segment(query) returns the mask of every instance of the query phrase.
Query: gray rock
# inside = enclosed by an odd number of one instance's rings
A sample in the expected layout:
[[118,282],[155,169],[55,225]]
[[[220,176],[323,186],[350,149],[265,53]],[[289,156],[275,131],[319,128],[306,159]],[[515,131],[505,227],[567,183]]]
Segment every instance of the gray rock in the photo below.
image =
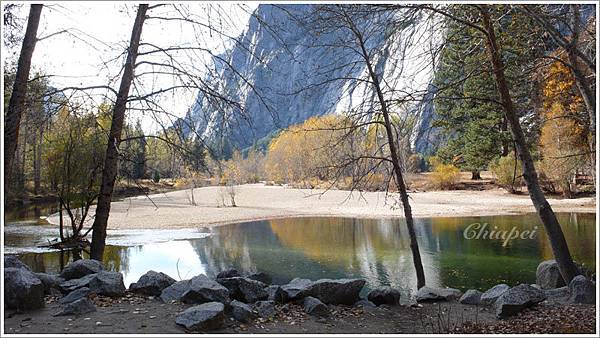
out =
[[352,306],[358,307],[369,308],[374,308],[378,306],[369,300],[362,299],[358,301]]
[[490,305],[494,304],[497,299],[503,294],[511,288],[506,284],[498,284],[489,289],[482,294],[480,298],[480,303],[483,305]]
[[224,304],[217,302],[209,302],[203,304],[191,307],[182,312],[177,315],[175,320],[176,324],[183,326],[187,329],[193,331],[201,331],[218,329],[222,327],[224,323]]
[[303,304],[304,310],[307,313],[311,315],[323,317],[328,315],[329,313],[329,308],[323,303],[318,299],[310,296],[304,298]]
[[521,284],[514,287],[505,292],[498,298],[494,304],[496,315],[499,318],[506,318],[518,313],[524,309],[532,306],[545,300],[545,296],[543,292],[527,284]]
[[269,285],[272,283],[272,279],[270,275],[267,274],[262,272],[258,272],[247,276],[247,278],[261,282],[267,285]]
[[473,289],[469,289],[471,290],[468,290],[463,294],[459,300],[459,303],[463,304],[474,305],[479,305],[480,303],[481,297],[483,293],[478,290]]
[[51,294],[53,288],[54,289],[58,290],[62,290],[61,286],[60,286],[65,280],[57,275],[44,273],[34,273],[42,282],[44,286],[44,290],[45,294]]
[[89,259],[82,259],[71,263],[65,267],[61,273],[60,272],[60,277],[66,279],[64,280],[78,279],[87,275],[94,274],[104,270],[104,267],[102,263],[98,261]]
[[60,288],[65,292],[67,293],[83,287],[89,287],[91,280],[95,278],[97,274],[91,274],[80,278],[68,280],[60,284]]
[[91,291],[88,287],[83,287],[78,289],[71,292],[64,297],[59,300],[59,303],[64,304],[70,303],[80,299],[82,298],[86,298],[90,295]]
[[160,297],[163,302],[169,302],[182,300],[181,299],[184,293],[189,290],[190,280],[182,280],[184,281],[179,281],[164,289],[161,293]]
[[227,288],[232,298],[247,303],[253,303],[260,300],[267,300],[269,295],[265,289],[267,285],[261,282],[243,277],[233,277],[231,278],[227,278],[217,279],[217,282]]
[[384,287],[380,287],[372,290],[368,293],[367,298],[368,300],[376,305],[386,304],[393,305],[398,305],[400,298],[401,294],[399,290],[386,286]]
[[4,258],[4,268],[22,268],[31,271],[31,269],[25,264],[19,260],[16,256],[10,255],[5,255]]
[[216,277],[216,279],[224,278],[239,277],[241,276],[239,272],[235,269],[234,268],[230,268],[230,269],[225,270],[218,273]]
[[366,281],[363,279],[321,279],[311,283],[308,287],[306,295],[308,296],[312,296],[327,304],[342,304],[351,305],[360,299],[359,295]]
[[90,280],[89,287],[91,291],[97,294],[111,297],[115,297],[124,295],[126,291],[123,280],[123,276],[120,272],[100,271]]
[[552,289],[561,287],[566,285],[566,284],[560,273],[557,262],[554,260],[548,260],[540,263],[537,268],[536,273],[536,283],[543,289]]
[[275,312],[274,302],[272,301],[259,301],[254,304],[254,308],[260,317],[267,318],[273,315]]
[[270,300],[275,302],[276,303],[283,304],[287,302],[288,301],[288,297],[286,292],[284,292],[280,285],[271,285],[267,287],[266,286],[265,290],[268,294],[268,296],[267,300]]
[[568,302],[571,303],[596,304],[596,287],[594,283],[582,275],[577,275],[569,284],[569,295]]
[[192,278],[188,284],[189,288],[182,295],[180,300],[185,303],[194,304],[198,304],[210,302],[218,302],[226,304],[230,303],[229,290],[224,286],[202,274]]
[[252,308],[250,305],[241,302],[236,300],[232,300],[230,304],[231,310],[232,315],[234,319],[241,322],[246,323],[256,318],[257,316],[256,312]]
[[130,291],[151,296],[160,296],[163,290],[176,282],[176,280],[167,275],[163,273],[150,270],[139,278],[137,282],[130,285]]
[[62,307],[61,311],[53,315],[54,316],[76,315],[80,315],[96,311],[96,308],[92,301],[87,298],[82,298],[66,304]]
[[461,291],[457,289],[449,288],[437,288],[425,286],[417,291],[416,296],[416,302],[439,301],[445,301],[457,299],[462,295]]
[[566,286],[560,288],[552,289],[541,290],[544,294],[546,298],[547,301],[553,303],[566,303],[569,297],[569,288]]
[[30,270],[22,268],[4,268],[4,306],[10,309],[25,310],[32,310],[42,308],[44,305],[44,287],[42,281],[33,274]]
[[301,299],[308,295],[308,290],[310,286],[312,286],[313,282],[307,279],[295,278],[287,284],[281,286],[281,290],[283,291],[283,296],[281,297],[286,299],[286,301],[291,301]]

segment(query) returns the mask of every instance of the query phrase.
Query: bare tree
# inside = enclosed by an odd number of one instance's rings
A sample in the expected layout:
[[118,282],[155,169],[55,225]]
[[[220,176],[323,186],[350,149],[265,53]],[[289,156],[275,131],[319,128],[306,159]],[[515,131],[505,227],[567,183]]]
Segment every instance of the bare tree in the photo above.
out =
[[93,230],[90,257],[97,260],[102,261],[104,251],[106,234],[111,201],[117,172],[118,160],[118,147],[121,140],[121,135],[125,117],[129,95],[129,91],[134,77],[134,69],[138,52],[142,30],[148,7],[147,3],[138,5],[137,15],[133,27],[128,50],[120,86],[115,104],[113,108],[111,127],[109,134],[102,174],[102,178],[100,194],[98,200],[94,222],[92,226]]
[[5,182],[4,189],[6,195],[9,191],[11,173],[19,136],[19,131],[22,114],[25,109],[25,103],[32,57],[37,40],[37,34],[42,8],[43,6],[39,4],[31,4],[26,31],[20,54],[14,83],[5,119],[4,150],[4,170]]

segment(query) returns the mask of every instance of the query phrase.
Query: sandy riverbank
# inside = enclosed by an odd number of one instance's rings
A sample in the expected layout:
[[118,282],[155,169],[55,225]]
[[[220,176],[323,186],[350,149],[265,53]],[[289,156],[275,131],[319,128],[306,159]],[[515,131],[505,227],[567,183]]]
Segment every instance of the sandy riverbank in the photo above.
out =
[[[266,186],[262,184],[236,186],[236,207],[222,206],[223,200],[229,205],[229,196],[224,187],[203,187],[194,190],[195,207],[190,201],[190,189],[150,195],[151,200],[144,196],[135,197],[112,203],[108,229],[125,229],[190,228],[246,221],[285,217],[314,216],[340,216],[369,218],[402,217],[403,213],[396,203],[397,195],[387,195],[382,192],[368,192],[364,193],[333,190],[325,192],[321,190],[295,189],[278,186]],[[527,195],[512,195],[501,189],[479,191],[436,191],[410,193],[411,205],[414,217],[475,216],[528,213],[535,211]],[[550,203],[556,212],[595,212],[596,207],[595,198],[586,197],[577,199],[549,199]],[[56,216],[51,216],[48,221],[57,224],[58,220]]]

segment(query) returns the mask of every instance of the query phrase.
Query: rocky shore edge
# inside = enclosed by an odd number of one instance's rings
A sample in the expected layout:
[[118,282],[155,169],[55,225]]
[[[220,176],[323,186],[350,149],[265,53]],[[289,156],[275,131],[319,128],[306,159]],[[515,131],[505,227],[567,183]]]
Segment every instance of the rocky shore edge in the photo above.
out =
[[[107,271],[100,262],[92,260],[80,260],[70,264],[59,274],[34,273],[14,256],[5,256],[4,262],[5,298],[5,307],[22,312],[32,311],[44,307],[44,296],[49,294],[59,297],[60,309],[53,316],[80,315],[96,311],[96,307],[90,299],[96,295],[111,297],[122,297],[127,291],[156,298],[166,303],[180,302],[190,307],[175,315],[175,322],[189,332],[204,332],[221,329],[227,317],[243,323],[249,323],[258,319],[272,316],[275,311],[275,305],[290,304],[300,305],[307,314],[318,317],[328,317],[331,311],[330,305],[342,304],[355,307],[372,308],[384,305],[399,305],[403,291],[389,287],[381,287],[370,290],[365,300],[359,297],[366,281],[362,279],[322,279],[314,281],[297,277],[285,285],[272,285],[270,276],[264,273],[242,274],[234,269],[223,271],[213,279],[201,274],[188,280],[178,281],[161,272],[149,271],[125,289],[122,273]],[[594,281],[582,275],[578,276],[565,286],[555,261],[545,261],[538,266],[535,284],[522,284],[511,287],[505,284],[499,284],[483,292],[476,290],[468,290],[464,293],[457,289],[424,287],[409,297],[415,301],[410,306],[419,307],[419,303],[457,301],[462,304],[474,305],[491,308],[499,319],[509,318],[539,303],[578,304],[595,304],[596,286]]]

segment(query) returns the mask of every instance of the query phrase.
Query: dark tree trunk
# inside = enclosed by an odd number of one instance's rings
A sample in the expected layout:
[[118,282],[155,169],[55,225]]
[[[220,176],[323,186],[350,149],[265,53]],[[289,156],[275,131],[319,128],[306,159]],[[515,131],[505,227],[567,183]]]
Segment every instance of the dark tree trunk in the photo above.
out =
[[106,231],[110,209],[111,200],[118,167],[118,147],[120,142],[130,87],[134,77],[134,71],[142,29],[148,7],[148,4],[140,4],[138,8],[137,14],[132,31],[128,52],[123,74],[115,104],[113,109],[111,127],[109,135],[102,174],[101,189],[97,204],[94,222],[92,226],[93,232],[91,246],[90,257],[95,260],[102,261],[105,245]]
[[472,174],[471,180],[481,180],[481,178],[480,171],[478,170],[474,170],[471,172]]
[[388,109],[387,104],[380,86],[379,79],[372,66],[371,61],[361,34],[354,26],[352,29],[359,43],[362,55],[364,59],[379,102],[381,106],[381,111],[384,118],[385,127],[393,170],[397,187],[399,191],[410,239],[410,246],[413,260],[413,264],[415,268],[417,277],[417,290],[425,286],[425,276],[416,235],[414,228],[414,222],[406,186],[403,176],[398,154],[391,122]]
[[37,34],[42,8],[42,4],[32,4],[30,9],[26,31],[19,57],[15,79],[5,118],[4,145],[4,173],[5,181],[4,185],[5,195],[9,192],[11,173],[19,136],[19,132],[21,117],[25,109],[25,101],[27,89],[27,84],[31,66],[31,61],[37,38]]
[[554,256],[558,264],[560,272],[567,284],[578,274],[577,269],[572,260],[569,249],[560,225],[550,205],[547,201],[539,185],[537,173],[516,113],[504,72],[504,67],[497,42],[493,25],[490,18],[487,5],[482,5],[480,9],[486,35],[486,43],[497,86],[505,113],[515,144],[517,152],[522,164],[523,177],[526,183],[530,197],[548,235]]

